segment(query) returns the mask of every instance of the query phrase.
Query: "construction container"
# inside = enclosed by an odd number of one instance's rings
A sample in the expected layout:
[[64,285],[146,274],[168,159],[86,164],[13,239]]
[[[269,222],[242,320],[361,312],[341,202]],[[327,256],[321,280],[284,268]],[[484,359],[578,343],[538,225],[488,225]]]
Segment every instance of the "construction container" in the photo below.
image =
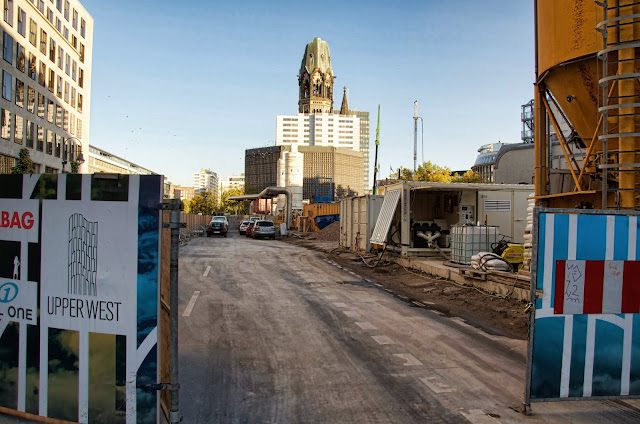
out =
[[384,196],[380,195],[367,195],[343,199],[340,203],[340,246],[347,249],[363,251],[369,252],[372,248],[370,241],[378,216],[384,200]]
[[318,216],[327,215],[336,215],[340,213],[340,203],[313,203],[311,204],[304,205],[303,210],[303,215],[309,217],[313,219]]
[[492,226],[477,226],[455,225],[451,227],[451,261],[457,263],[470,265],[472,256],[480,252],[492,252],[492,245],[498,241],[498,227]]

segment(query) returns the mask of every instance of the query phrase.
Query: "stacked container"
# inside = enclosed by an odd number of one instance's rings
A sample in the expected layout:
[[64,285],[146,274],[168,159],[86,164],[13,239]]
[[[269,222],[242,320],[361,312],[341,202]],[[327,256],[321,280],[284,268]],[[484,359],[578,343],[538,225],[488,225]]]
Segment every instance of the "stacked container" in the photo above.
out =
[[494,226],[478,226],[460,225],[458,224],[451,227],[451,261],[457,263],[470,265],[472,256],[482,251],[487,252],[492,252],[492,244],[497,243],[498,233],[498,227]]

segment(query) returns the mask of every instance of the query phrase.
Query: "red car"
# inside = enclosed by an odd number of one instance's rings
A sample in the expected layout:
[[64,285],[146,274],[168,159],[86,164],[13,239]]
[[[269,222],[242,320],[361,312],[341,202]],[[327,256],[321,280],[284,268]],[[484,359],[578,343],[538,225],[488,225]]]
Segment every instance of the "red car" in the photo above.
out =
[[245,232],[246,230],[246,235],[247,237],[251,237],[252,233],[252,231],[255,225],[255,221],[251,221],[247,226]]

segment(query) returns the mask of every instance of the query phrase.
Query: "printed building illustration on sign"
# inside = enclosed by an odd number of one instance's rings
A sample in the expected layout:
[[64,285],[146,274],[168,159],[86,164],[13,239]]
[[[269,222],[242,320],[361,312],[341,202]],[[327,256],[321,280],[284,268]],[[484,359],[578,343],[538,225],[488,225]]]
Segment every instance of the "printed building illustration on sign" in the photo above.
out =
[[74,213],[69,219],[68,286],[68,294],[77,294],[97,296],[97,254],[98,244],[97,240],[98,232],[98,223],[88,221],[82,214]]
[[531,281],[535,289],[542,292],[542,296],[535,299],[535,312],[532,317],[533,336],[530,340],[529,377],[527,388],[527,401],[569,399],[637,397],[640,393],[640,275],[638,266],[640,257],[640,231],[638,215],[630,212],[601,211],[537,209],[536,229],[535,272]]
[[158,382],[159,286],[160,264],[160,206],[163,185],[162,176],[49,174],[45,175],[0,175],[0,294],[0,407],[59,420],[84,423],[155,423],[158,416],[158,397],[156,392],[144,391],[147,386]]

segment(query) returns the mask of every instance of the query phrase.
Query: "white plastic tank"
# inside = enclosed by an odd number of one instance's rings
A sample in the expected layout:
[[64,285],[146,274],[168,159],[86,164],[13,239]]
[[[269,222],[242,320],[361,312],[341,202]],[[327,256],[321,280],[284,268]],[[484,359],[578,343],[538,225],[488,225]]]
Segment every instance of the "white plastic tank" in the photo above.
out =
[[482,251],[492,252],[491,245],[497,242],[498,236],[498,227],[494,226],[481,226],[459,225],[454,225],[451,229],[451,261],[462,264],[471,264],[471,257],[476,254]]

